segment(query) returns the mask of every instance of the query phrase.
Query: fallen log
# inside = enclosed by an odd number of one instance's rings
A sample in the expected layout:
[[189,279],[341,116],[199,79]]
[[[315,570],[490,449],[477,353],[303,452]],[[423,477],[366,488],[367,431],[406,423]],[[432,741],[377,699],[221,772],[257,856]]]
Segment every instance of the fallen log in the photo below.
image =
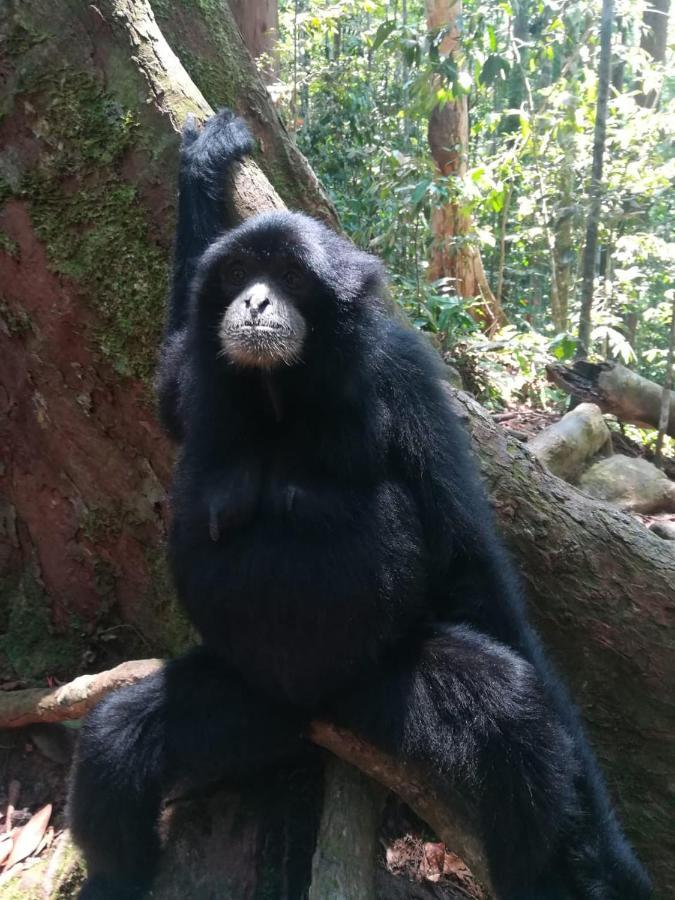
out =
[[[608,362],[591,363],[585,360],[577,360],[572,366],[554,362],[545,367],[549,380],[577,399],[597,404],[604,413],[613,414],[622,422],[655,429],[659,427],[663,388],[618,363]],[[671,391],[670,408],[666,433],[675,437],[675,392]]]
[[589,459],[605,449],[611,450],[611,434],[598,406],[591,403],[582,403],[562,417],[559,421],[544,429],[528,441],[527,446],[549,471],[567,481],[573,482],[581,473]]

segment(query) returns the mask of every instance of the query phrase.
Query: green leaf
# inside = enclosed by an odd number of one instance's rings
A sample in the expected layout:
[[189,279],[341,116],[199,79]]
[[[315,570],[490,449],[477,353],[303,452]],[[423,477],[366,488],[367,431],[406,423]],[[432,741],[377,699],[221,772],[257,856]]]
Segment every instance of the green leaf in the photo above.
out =
[[497,43],[495,31],[492,25],[488,24],[487,27],[489,46],[490,50],[494,53],[497,48]]
[[411,199],[412,204],[416,206],[420,203],[425,196],[430,184],[430,179],[422,179],[416,186],[413,192]]
[[372,49],[376,50],[384,43],[394,30],[396,27],[396,22],[392,20],[382,23],[378,28],[373,42]]
[[568,333],[564,332],[557,335],[549,344],[549,350],[558,361],[566,361],[572,359],[576,351],[578,342],[575,338]]

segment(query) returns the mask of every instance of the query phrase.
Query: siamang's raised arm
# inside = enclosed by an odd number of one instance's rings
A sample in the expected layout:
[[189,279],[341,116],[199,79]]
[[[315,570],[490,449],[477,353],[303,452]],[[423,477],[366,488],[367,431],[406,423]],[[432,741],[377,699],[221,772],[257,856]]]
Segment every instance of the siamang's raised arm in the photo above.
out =
[[208,120],[200,132],[193,118],[189,118],[184,127],[180,158],[179,189],[172,289],[168,304],[165,333],[160,355],[157,382],[160,417],[168,433],[176,440],[182,440],[182,428],[180,410],[181,387],[184,378],[183,369],[185,337],[191,284],[198,261],[208,246],[233,223],[228,222],[224,192],[227,172],[231,164],[251,152],[253,141],[244,123],[228,110],[223,110]]
[[249,154],[253,147],[252,138],[244,122],[228,110],[223,110],[208,120],[202,130],[198,130],[194,119],[190,117],[184,126],[180,160],[178,211],[174,259],[173,286],[167,324],[168,334],[180,328],[186,321],[190,286],[197,263],[205,250],[222,232],[235,223],[227,221],[224,191],[227,172],[232,163]]

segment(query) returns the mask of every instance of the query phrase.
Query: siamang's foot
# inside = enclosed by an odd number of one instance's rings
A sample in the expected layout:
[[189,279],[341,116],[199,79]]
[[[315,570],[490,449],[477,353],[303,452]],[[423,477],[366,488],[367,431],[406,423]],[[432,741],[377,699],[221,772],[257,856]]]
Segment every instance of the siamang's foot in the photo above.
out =
[[148,878],[126,878],[103,875],[98,874],[88,878],[83,885],[78,896],[78,900],[143,900],[148,894],[152,880]]
[[572,859],[569,864],[578,895],[586,900],[650,900],[653,892],[649,877],[627,843],[621,838],[608,849],[591,853],[587,856],[582,852],[576,860]]

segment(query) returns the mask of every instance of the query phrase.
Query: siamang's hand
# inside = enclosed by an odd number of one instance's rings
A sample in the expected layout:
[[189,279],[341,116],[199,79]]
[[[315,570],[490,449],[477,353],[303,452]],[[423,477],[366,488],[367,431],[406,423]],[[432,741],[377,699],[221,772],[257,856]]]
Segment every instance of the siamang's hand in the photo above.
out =
[[251,464],[244,466],[238,466],[216,475],[210,479],[205,489],[204,497],[208,518],[209,536],[216,543],[225,531],[244,526],[250,522],[258,509],[261,489],[261,477],[259,467]]
[[295,482],[281,481],[272,481],[266,494],[266,500],[269,508],[275,515],[292,516],[299,513],[305,505],[309,493]]

